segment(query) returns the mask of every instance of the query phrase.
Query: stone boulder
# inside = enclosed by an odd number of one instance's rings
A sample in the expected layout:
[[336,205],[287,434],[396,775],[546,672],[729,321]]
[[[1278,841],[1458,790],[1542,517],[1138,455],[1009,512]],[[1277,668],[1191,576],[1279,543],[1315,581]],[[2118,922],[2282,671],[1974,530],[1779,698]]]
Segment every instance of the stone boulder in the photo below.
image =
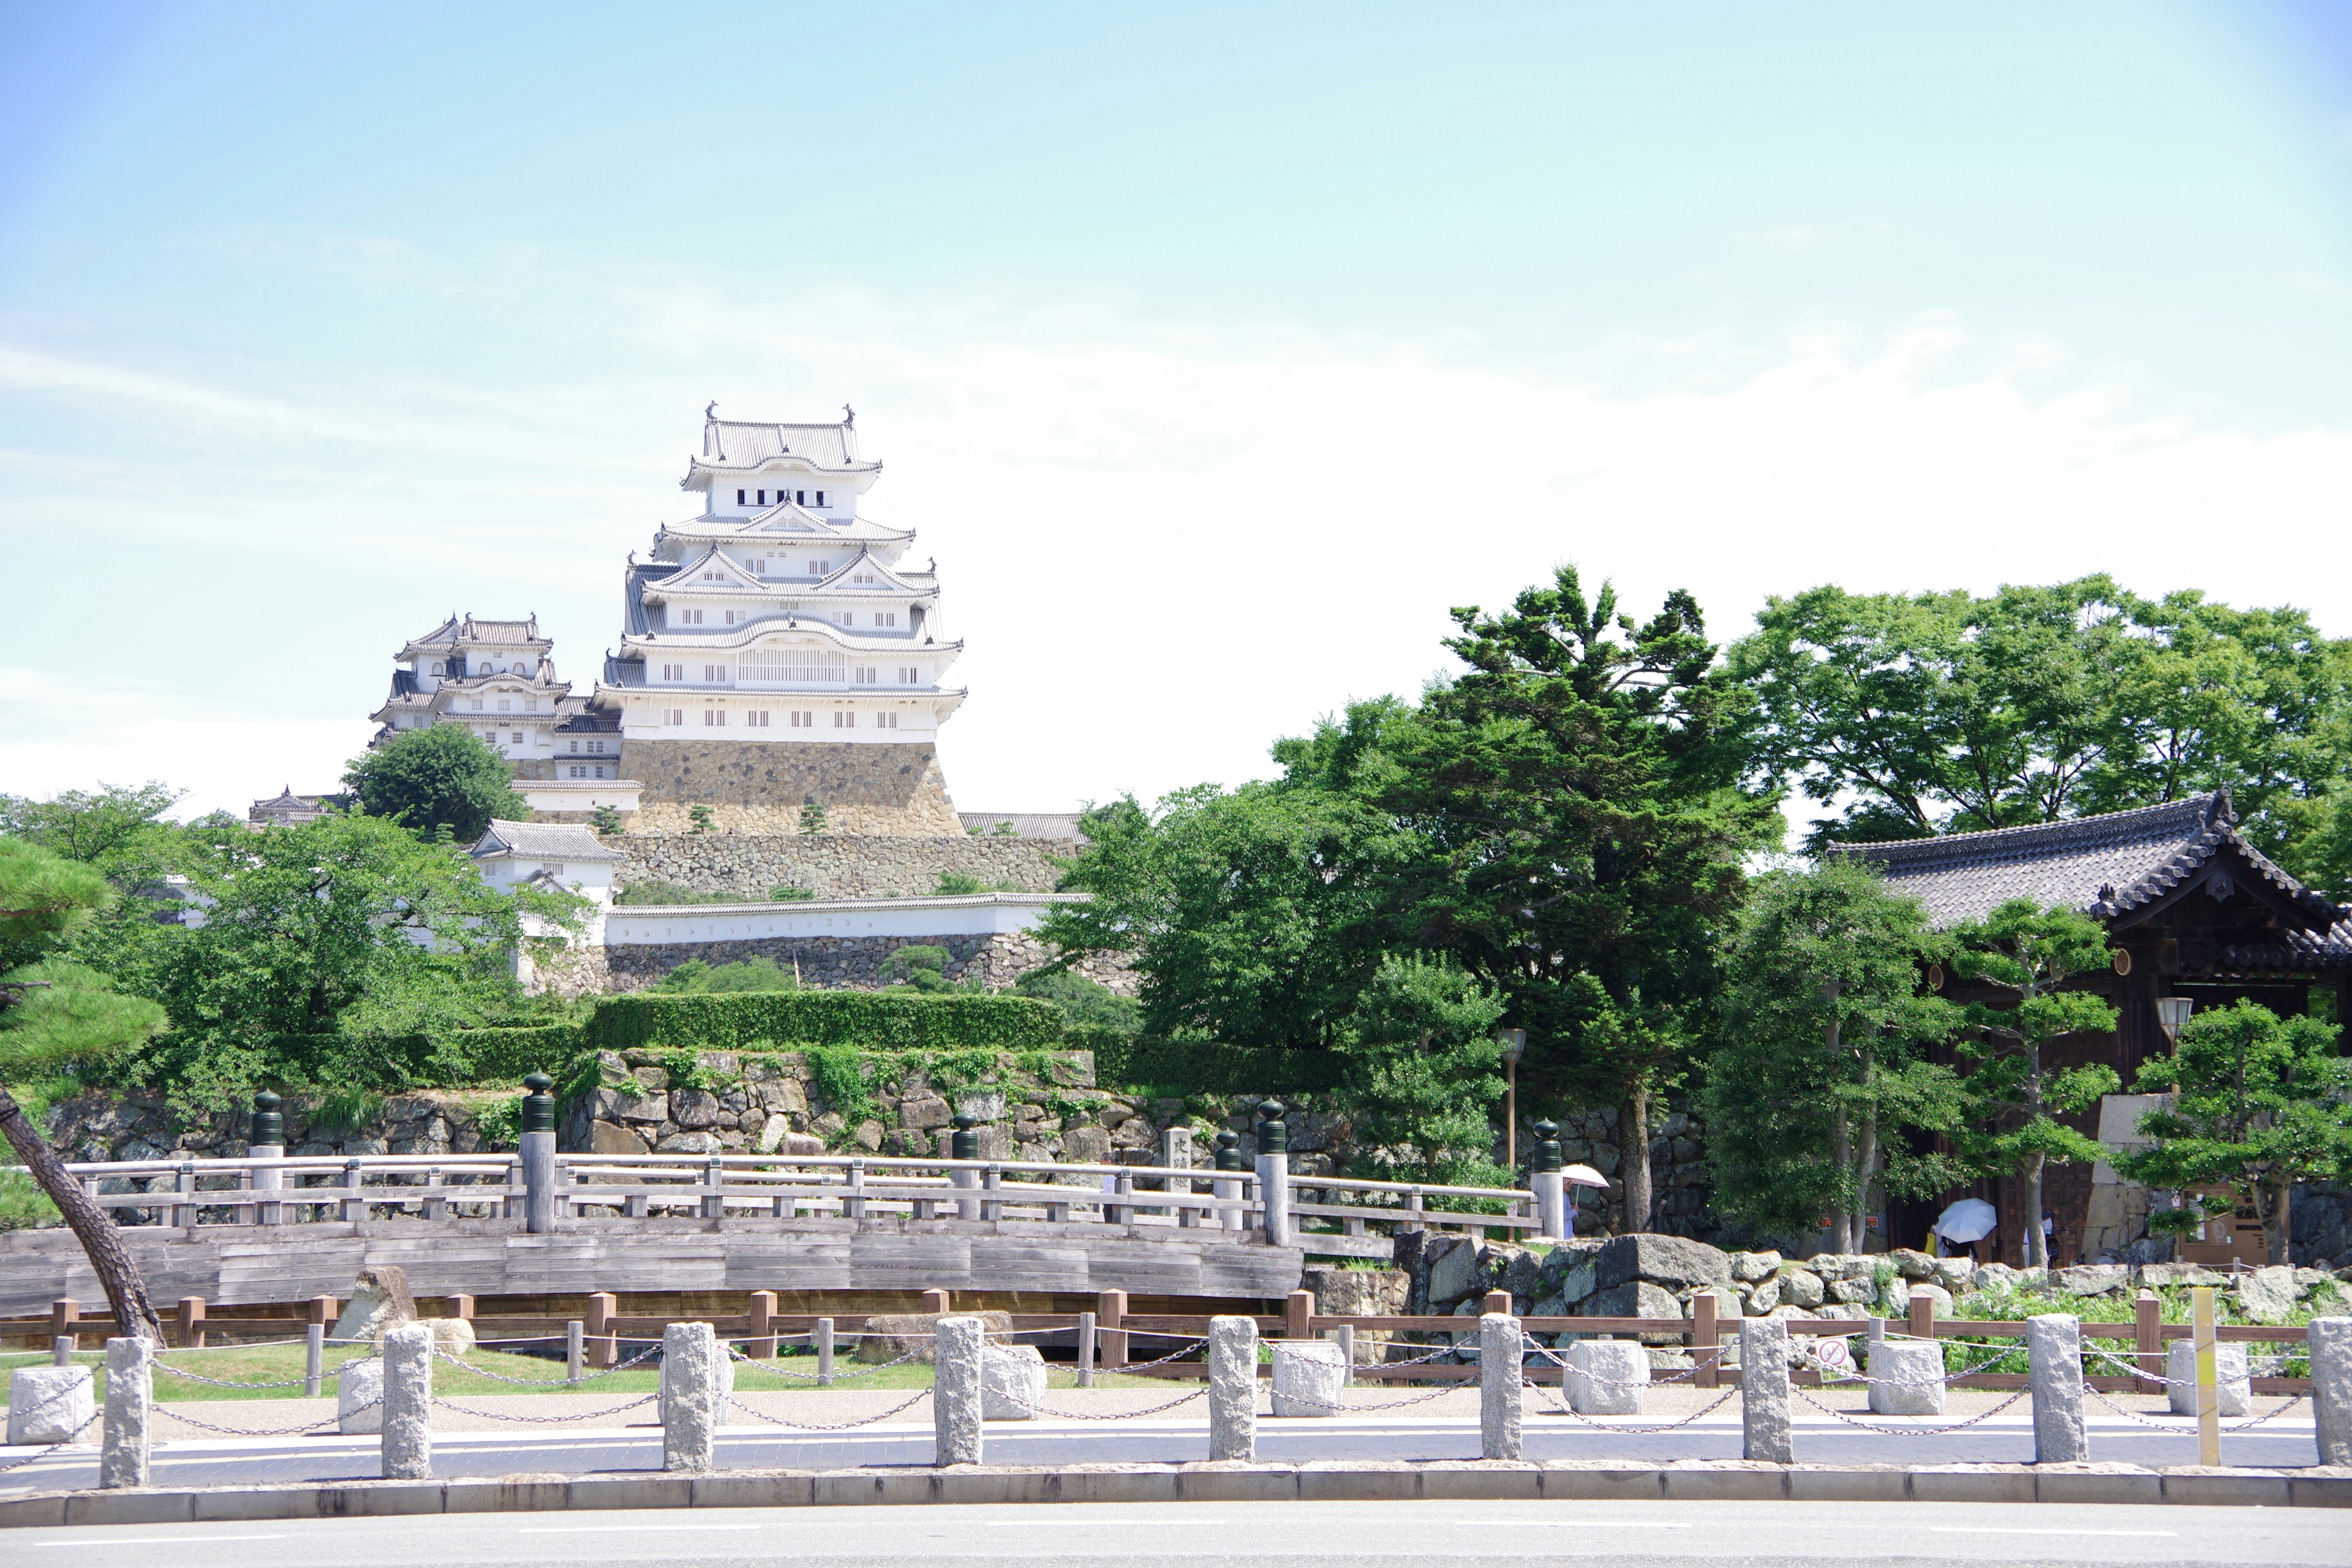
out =
[[418,1319],[404,1270],[397,1265],[369,1265],[358,1270],[347,1303],[328,1337],[336,1341],[369,1343],[379,1342],[386,1331]]
[[382,1403],[384,1365],[380,1356],[346,1361],[335,1374],[339,1434],[343,1435],[365,1435],[381,1433],[383,1422]]
[[1743,1284],[1755,1284],[1775,1277],[1783,1259],[1778,1251],[1766,1250],[1759,1252],[1736,1252],[1729,1255],[1729,1267],[1733,1281]]
[[913,1351],[918,1364],[928,1364],[934,1360],[933,1338],[941,1315],[980,1319],[989,1333],[1011,1332],[1010,1313],[994,1310],[939,1314],[887,1314],[869,1317],[863,1326],[863,1337],[858,1340],[855,1359],[861,1363],[889,1363]]
[[[1662,1287],[1644,1280],[1631,1280],[1595,1292],[1578,1310],[1577,1315],[1590,1317],[1679,1319],[1686,1316],[1682,1303]],[[1652,1332],[1639,1336],[1644,1343],[1680,1343],[1680,1333]]]
[[1766,1316],[1780,1304],[1783,1292],[1783,1280],[1776,1275],[1756,1284],[1743,1299],[1743,1312],[1750,1316]]
[[451,1317],[427,1320],[433,1333],[436,1350],[451,1356],[462,1357],[470,1353],[477,1348],[477,1337],[472,1322],[466,1319]]
[[[2215,1345],[2218,1412],[2223,1417],[2241,1417],[2250,1414],[2252,1394],[2247,1348],[2243,1342],[2222,1342]],[[2165,1374],[2169,1412],[2177,1416],[2196,1415],[2196,1349],[2191,1340],[2177,1339],[2167,1342]]]
[[1628,1340],[1578,1341],[1568,1348],[1563,1358],[1568,1364],[1562,1377],[1570,1408],[1581,1415],[1643,1415],[1644,1396],[1651,1373],[1650,1358],[1639,1345]]
[[1004,1345],[991,1342],[982,1351],[982,1420],[1031,1420],[1042,1411],[1046,1387],[1046,1368],[1040,1350],[1033,1345]]
[[1820,1277],[1806,1268],[1785,1268],[1780,1277],[1780,1300],[1787,1305],[1811,1310],[1821,1306],[1827,1298],[1826,1286]]
[[1972,1270],[1969,1281],[1970,1289],[1980,1293],[2011,1292],[2039,1282],[2045,1271],[2036,1268],[2021,1269],[1995,1261]]
[[2129,1283],[2131,1271],[2126,1266],[2087,1264],[2060,1268],[2053,1277],[2053,1282],[2058,1289],[2076,1295],[2091,1296],[2103,1295],[2123,1289]]
[[1487,1277],[1477,1242],[1467,1237],[1436,1237],[1423,1246],[1423,1255],[1427,1263],[1426,1291],[1429,1311],[1433,1314],[1450,1310],[1454,1304],[1487,1289]]
[[1596,1287],[1603,1291],[1637,1280],[1664,1288],[1669,1293],[1700,1289],[1717,1289],[1728,1292],[1732,1280],[1729,1255],[1721,1249],[1681,1237],[1642,1233],[1610,1238],[1599,1251]]
[[59,1444],[70,1441],[95,1442],[98,1437],[92,1370],[86,1366],[36,1366],[20,1367],[12,1373],[9,1384],[6,1442],[11,1446]]
[[1338,1343],[1328,1341],[1290,1341],[1273,1346],[1272,1387],[1272,1414],[1278,1417],[1329,1417],[1339,1415],[1349,1369]]
[[1928,1279],[1937,1277],[1938,1260],[1923,1252],[1909,1248],[1896,1248],[1888,1254],[1887,1258],[1895,1267],[1902,1279],[1913,1280]]
[[2299,1297],[2293,1268],[2283,1266],[2271,1266],[2255,1270],[2239,1280],[2235,1290],[2242,1313],[2257,1323],[2284,1323],[2292,1313]]
[[2150,1288],[2192,1286],[2226,1287],[2230,1282],[2230,1276],[2194,1263],[2156,1262],[2140,1265],[2137,1270],[2137,1283]]

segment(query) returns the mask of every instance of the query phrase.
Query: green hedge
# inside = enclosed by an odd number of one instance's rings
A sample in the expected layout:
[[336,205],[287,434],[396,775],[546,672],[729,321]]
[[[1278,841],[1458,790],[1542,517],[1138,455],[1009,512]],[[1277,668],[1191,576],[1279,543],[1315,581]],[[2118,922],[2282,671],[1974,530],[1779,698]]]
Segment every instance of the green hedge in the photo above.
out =
[[1097,1085],[1106,1089],[1156,1091],[1163,1095],[1234,1094],[1279,1095],[1329,1091],[1340,1087],[1347,1059],[1339,1053],[1244,1047],[1220,1044],[1136,1039],[1100,1026],[1078,1026],[1066,1031],[1065,1047],[1094,1050]]
[[920,1048],[1013,1050],[1059,1048],[1065,1045],[1061,1013],[1049,1003],[1009,995],[925,995],[825,991],[677,995],[628,994],[600,1001],[585,1030],[585,1044],[592,1048],[740,1049],[761,1041],[857,1047],[873,1052]]
[[279,1036],[268,1047],[280,1069],[268,1076],[278,1081],[330,1088],[359,1088],[393,1092],[413,1088],[474,1088],[517,1086],[529,1072],[542,1071],[562,1079],[583,1051],[582,1032],[576,1025],[560,1024],[517,1027],[488,1027],[361,1038],[335,1036]]
[[451,1081],[467,1086],[518,1084],[526,1074],[542,1071],[561,1079],[583,1048],[583,1029],[573,1023],[527,1026],[486,1027],[459,1031],[442,1039],[442,1060],[453,1074],[461,1075]]

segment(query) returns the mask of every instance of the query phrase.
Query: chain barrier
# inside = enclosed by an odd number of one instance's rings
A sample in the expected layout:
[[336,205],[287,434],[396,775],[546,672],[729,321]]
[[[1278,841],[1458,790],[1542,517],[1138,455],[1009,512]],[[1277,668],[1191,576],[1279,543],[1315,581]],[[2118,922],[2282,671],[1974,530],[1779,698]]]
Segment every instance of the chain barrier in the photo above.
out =
[[599,1411],[541,1415],[485,1411],[468,1407],[453,1400],[433,1395],[430,1405],[482,1419],[531,1425],[554,1426],[598,1419],[615,1415],[656,1402],[660,1397],[656,1392]]
[[[211,1386],[231,1388],[269,1389],[308,1385],[308,1375],[281,1381],[252,1382],[215,1379],[172,1365],[159,1359],[152,1363],[155,1369],[184,1380]],[[343,1368],[358,1363],[380,1357],[381,1350],[371,1350],[364,1354],[350,1357],[331,1369],[321,1369],[321,1382],[339,1376]]]
[[767,1424],[796,1430],[817,1432],[839,1431],[877,1424],[903,1412],[932,1394],[930,1389],[918,1391],[898,1405],[874,1415],[846,1422],[829,1424],[800,1423],[768,1415],[746,1404],[731,1400],[728,1402],[733,1410]]
[[1800,1386],[1792,1391],[1807,1404],[1844,1424],[1886,1435],[1941,1435],[1972,1426],[2005,1410],[2030,1394],[2031,1389],[2022,1389],[1985,1411],[1959,1421],[1937,1426],[1893,1426],[1857,1418],[1822,1403]]
[[1115,1367],[1106,1364],[1097,1369],[1106,1373],[1125,1372],[1139,1367],[1155,1366],[1170,1363],[1209,1343],[1206,1338],[1189,1340],[1169,1353],[1146,1362],[1124,1361]]
[[378,1407],[382,1402],[379,1397],[345,1413],[292,1426],[258,1429],[228,1426],[185,1415],[176,1408],[157,1406],[157,1414],[198,1428],[226,1436],[279,1436],[304,1434],[339,1426],[346,1415],[355,1415]]
[[612,1375],[639,1364],[657,1353],[659,1346],[651,1346],[627,1360],[592,1373],[584,1373],[578,1379],[540,1379],[513,1377],[485,1368],[476,1366],[436,1348],[431,1352],[435,1358],[467,1372],[500,1383],[537,1388],[568,1388]]
[[1551,1405],[1553,1413],[1565,1415],[1601,1430],[1627,1435],[1654,1435],[1673,1431],[1696,1422],[1740,1395],[1742,1390],[1736,1384],[1702,1407],[1676,1420],[1659,1425],[1635,1426],[1601,1421],[1579,1412],[1553,1393],[1549,1385],[1527,1384],[1538,1389]]
[[1008,1390],[1000,1388],[989,1392],[1020,1406],[1034,1415],[1045,1415],[1065,1420],[1107,1422],[1142,1418],[1164,1413],[1206,1395],[1211,1390],[1205,1384],[1173,1400],[1141,1410],[1112,1414],[1097,1414],[1058,1411],[1033,1405]]
[[56,1454],[58,1450],[73,1446],[94,1425],[100,1421],[105,1412],[101,1407],[67,1436],[32,1453],[0,1466],[0,1475]]
[[[2145,1426],[2177,1436],[2188,1436],[2189,1429],[2167,1423],[2197,1421],[2196,1415],[2177,1415],[2167,1413],[2158,1415],[2134,1411],[2115,1402],[2103,1392],[2086,1385],[2086,1392],[2112,1411]],[[2242,1431],[2268,1421],[2292,1408],[2309,1396],[2298,1394],[2286,1396],[2280,1405],[2263,1414],[2223,1426],[2220,1429],[2225,1432]]]
[[[733,1342],[726,1342],[730,1359],[738,1363],[769,1374],[814,1383],[827,1374],[798,1372],[785,1367],[767,1365],[764,1360],[754,1359],[743,1353]],[[924,1352],[919,1346],[888,1362],[869,1365],[859,1371],[831,1373],[832,1381],[835,1384],[867,1377],[919,1359]]]

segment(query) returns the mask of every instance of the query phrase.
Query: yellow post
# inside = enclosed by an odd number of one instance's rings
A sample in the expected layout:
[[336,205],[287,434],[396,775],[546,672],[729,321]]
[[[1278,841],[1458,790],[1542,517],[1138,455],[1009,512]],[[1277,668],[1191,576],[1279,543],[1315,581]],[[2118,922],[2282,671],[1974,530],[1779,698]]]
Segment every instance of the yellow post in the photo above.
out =
[[2214,1288],[2198,1287],[2192,1289],[2193,1348],[2195,1352],[2196,1404],[2200,1447],[2200,1464],[2206,1467],[2220,1467],[2221,1461]]

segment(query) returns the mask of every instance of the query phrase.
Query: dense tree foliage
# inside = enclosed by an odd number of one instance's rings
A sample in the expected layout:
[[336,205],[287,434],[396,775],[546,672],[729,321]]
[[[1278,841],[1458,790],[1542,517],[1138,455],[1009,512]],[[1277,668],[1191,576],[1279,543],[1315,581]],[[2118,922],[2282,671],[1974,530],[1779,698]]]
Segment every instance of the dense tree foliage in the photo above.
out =
[[423,835],[441,832],[467,844],[478,839],[491,819],[529,820],[529,805],[511,788],[511,768],[495,750],[465,727],[454,724],[439,724],[399,732],[386,744],[351,760],[343,779],[367,814],[394,820]]
[[1492,1033],[1505,1008],[1501,996],[1446,960],[1412,956],[1384,960],[1360,998],[1356,1017],[1357,1037],[1347,1048],[1350,1060],[1348,1085],[1357,1141],[1370,1150],[1369,1164],[1386,1177],[1466,1185],[1499,1185],[1512,1175],[1491,1159],[1493,1110],[1504,1093],[1499,1044]]
[[2167,801],[2226,786],[2258,847],[2319,885],[2344,891],[2352,865],[2352,822],[2337,823],[2342,780],[2352,759],[2352,644],[2321,637],[2302,610],[2230,608],[2190,590],[2147,600],[2101,574],[2047,587],[2006,586],[1992,594],[1854,595],[1830,584],[1768,603],[1754,632],[1729,649],[1728,675],[1755,694],[1763,721],[1751,762],[1761,776],[1789,778],[1812,800],[1839,809],[1815,825],[1810,846],[2021,825]]
[[[2219,1187],[2230,1194],[2218,1212],[2228,1212],[2241,1194],[2252,1203],[2262,1221],[2269,1263],[2288,1263],[2291,1194],[2296,1182],[2352,1177],[2352,1063],[2338,1054],[2338,1026],[2307,1016],[2283,1019],[2256,1003],[2242,1002],[2197,1016],[2182,1029],[2175,1054],[2145,1061],[2134,1087],[2137,1092],[2173,1095],[2172,1104],[2144,1115],[2137,1131],[2155,1142],[2146,1149],[2109,1156],[2119,1174],[2151,1186],[2183,1191]],[[2201,1206],[2184,1206],[2179,1218],[2189,1225],[2209,1216]]]
[[1820,1215],[1831,1215],[1832,1250],[1860,1250],[1869,1215],[1885,1194],[1917,1195],[1946,1184],[1956,1173],[1948,1159],[1912,1153],[1909,1134],[1953,1131],[1967,1110],[1956,1073],[1927,1056],[1960,1025],[1959,1009],[1925,991],[1922,973],[1945,948],[1917,901],[1889,890],[1873,869],[1834,856],[1811,870],[1775,872],[1760,879],[1725,945],[1723,995],[1699,1103],[1708,1123],[1718,1210],[1771,1234],[1811,1231]]

